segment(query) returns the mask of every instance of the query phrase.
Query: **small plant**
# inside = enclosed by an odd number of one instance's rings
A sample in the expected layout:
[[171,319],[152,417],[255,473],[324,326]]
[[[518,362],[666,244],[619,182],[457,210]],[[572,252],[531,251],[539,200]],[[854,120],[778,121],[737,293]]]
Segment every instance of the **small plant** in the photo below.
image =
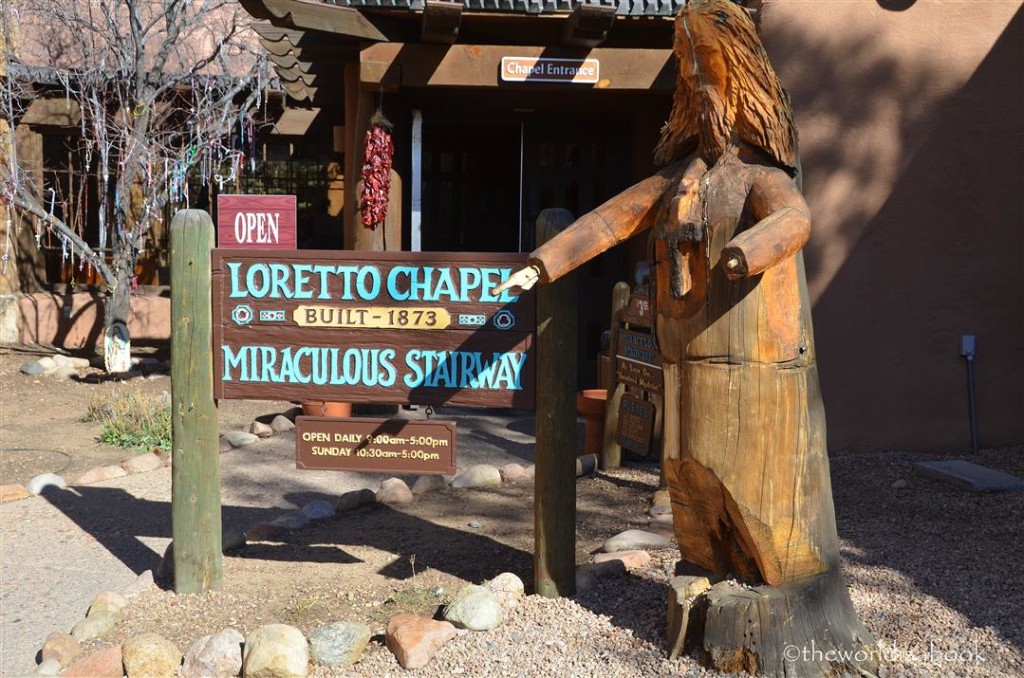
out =
[[100,422],[102,428],[99,438],[101,442],[122,448],[145,452],[155,447],[170,449],[172,445],[172,423],[170,401],[164,396],[146,394],[135,388],[117,389],[110,394],[92,398],[87,405],[86,421]]

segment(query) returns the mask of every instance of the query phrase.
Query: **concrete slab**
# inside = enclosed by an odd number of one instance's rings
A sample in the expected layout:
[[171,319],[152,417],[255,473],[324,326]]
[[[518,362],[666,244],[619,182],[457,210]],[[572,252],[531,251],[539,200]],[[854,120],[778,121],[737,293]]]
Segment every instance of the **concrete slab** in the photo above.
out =
[[1009,491],[1024,492],[1024,479],[963,460],[949,460],[946,461],[920,462],[916,464],[925,475],[974,491]]

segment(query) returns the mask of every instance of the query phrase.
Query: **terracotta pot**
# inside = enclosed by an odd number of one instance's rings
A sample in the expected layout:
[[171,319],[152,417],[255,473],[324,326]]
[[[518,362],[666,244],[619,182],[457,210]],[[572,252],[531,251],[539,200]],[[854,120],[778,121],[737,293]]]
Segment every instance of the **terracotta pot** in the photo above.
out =
[[340,418],[346,418],[351,416],[351,403],[341,402],[303,401],[302,404],[303,415],[308,416]]
[[585,418],[585,433],[583,455],[591,454],[600,455],[603,443],[607,393],[606,389],[587,389],[577,393],[577,410]]

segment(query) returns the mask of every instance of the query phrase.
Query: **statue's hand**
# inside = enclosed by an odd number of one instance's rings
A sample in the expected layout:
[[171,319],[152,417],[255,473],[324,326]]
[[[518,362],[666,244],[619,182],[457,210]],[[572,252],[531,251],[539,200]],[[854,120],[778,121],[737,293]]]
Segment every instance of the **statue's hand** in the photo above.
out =
[[497,295],[507,290],[511,290],[515,295],[526,291],[532,288],[539,281],[540,273],[538,267],[531,265],[512,273],[507,279],[494,289],[493,294]]

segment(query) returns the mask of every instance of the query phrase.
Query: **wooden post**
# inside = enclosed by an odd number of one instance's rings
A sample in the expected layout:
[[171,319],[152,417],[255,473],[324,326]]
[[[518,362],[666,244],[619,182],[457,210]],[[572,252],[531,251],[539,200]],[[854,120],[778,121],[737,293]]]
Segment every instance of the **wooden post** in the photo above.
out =
[[[535,585],[537,593],[546,597],[568,596],[575,592],[575,530],[577,415],[575,408],[577,341],[575,276],[570,274],[553,283],[537,288],[537,359],[535,529]],[[537,217],[537,243],[546,242],[573,222],[572,214],[563,209],[545,209]]]
[[222,536],[218,441],[218,411],[213,396],[213,373],[211,295],[211,251],[214,241],[214,227],[210,215],[200,210],[183,210],[174,215],[171,226],[171,349],[173,462],[171,502],[175,589],[178,594],[200,592],[219,588],[222,580]]
[[343,220],[345,249],[362,249],[357,246],[356,240],[362,228],[359,205],[359,191],[358,186],[363,160],[365,134],[370,125],[370,119],[372,115],[372,94],[360,90],[360,66],[358,62],[346,63],[344,75],[345,87],[345,161]]
[[621,465],[621,447],[617,441],[619,406],[625,386],[616,382],[616,364],[618,317],[620,311],[626,307],[630,293],[630,287],[627,283],[619,282],[613,287],[610,325],[611,331],[611,341],[609,345],[609,357],[606,380],[608,387],[605,418],[604,437],[600,461],[601,470],[617,468]]

